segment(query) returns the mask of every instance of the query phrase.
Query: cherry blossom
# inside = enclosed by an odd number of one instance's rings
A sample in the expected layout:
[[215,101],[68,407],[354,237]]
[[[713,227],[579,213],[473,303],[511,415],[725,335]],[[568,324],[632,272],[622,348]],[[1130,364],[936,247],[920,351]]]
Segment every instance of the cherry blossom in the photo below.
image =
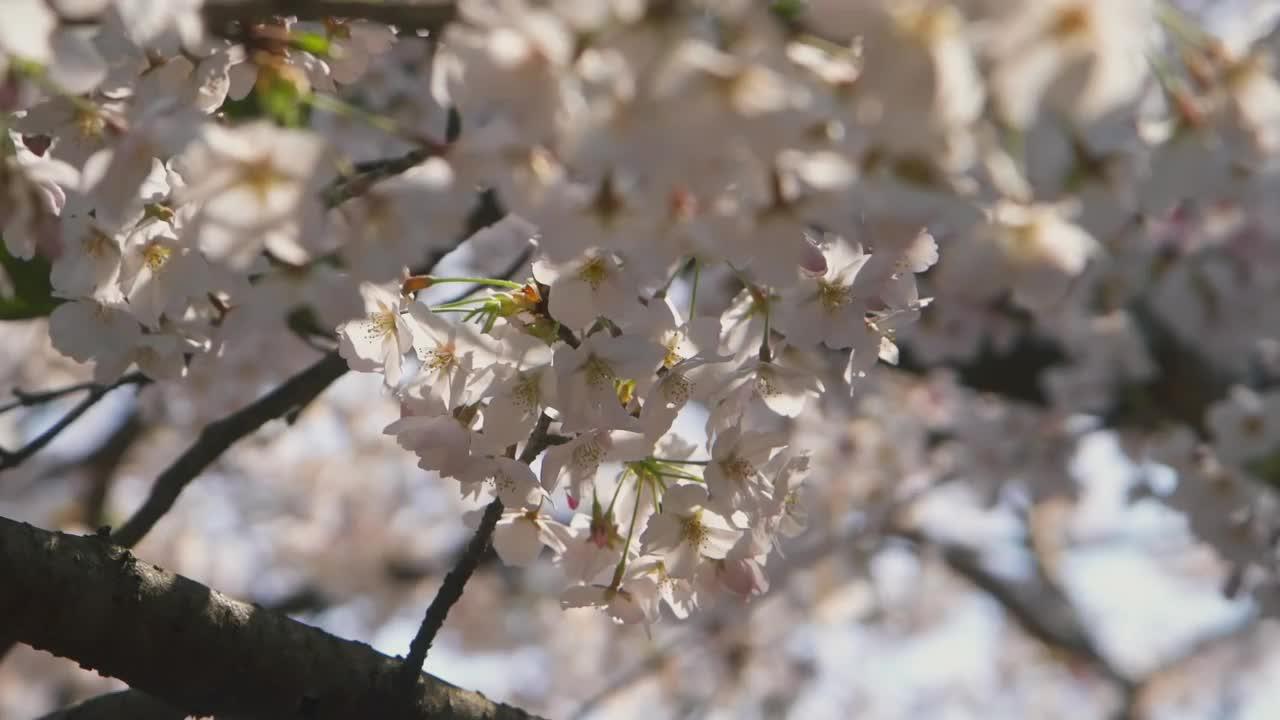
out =
[[682,484],[668,488],[663,494],[661,511],[651,518],[641,539],[645,546],[663,553],[666,571],[671,577],[687,579],[693,577],[703,559],[722,559],[742,533],[732,528],[724,518],[707,508],[707,490],[699,485]]
[[743,507],[756,510],[771,497],[773,487],[762,470],[775,451],[786,442],[786,437],[775,433],[745,432],[735,429],[729,429],[719,433],[711,447],[711,460],[707,467],[705,475],[707,490],[714,506],[726,514]]
[[307,133],[277,128],[267,123],[258,122],[233,130],[214,125],[205,126],[203,135],[181,159],[178,170],[187,183],[179,195],[183,201],[202,203],[195,227],[201,249],[214,258],[227,259],[242,267],[247,264],[266,240],[269,247],[288,247],[292,238],[270,241],[268,232],[282,229],[289,236],[297,233],[297,226],[289,227],[296,214],[317,202],[315,193],[324,177],[321,166],[324,150],[321,140]]
[[494,548],[503,562],[515,566],[533,565],[543,547],[548,547],[558,554],[565,551],[567,529],[547,516],[538,508],[508,510],[499,520],[494,532]]
[[415,332],[402,313],[403,300],[391,291],[373,284],[365,283],[360,288],[364,301],[367,318],[349,321],[339,329],[340,343],[339,349],[343,356],[353,368],[363,372],[383,372],[387,383],[393,387],[401,382],[403,356],[414,348]]

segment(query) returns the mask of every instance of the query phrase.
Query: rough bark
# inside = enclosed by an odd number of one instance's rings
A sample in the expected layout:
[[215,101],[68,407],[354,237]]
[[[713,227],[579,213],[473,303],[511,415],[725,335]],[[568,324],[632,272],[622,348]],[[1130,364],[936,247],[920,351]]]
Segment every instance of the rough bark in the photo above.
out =
[[341,720],[364,717],[518,720],[532,717],[520,709],[490,701],[478,693],[463,690],[430,675],[420,674],[411,704],[394,693],[400,662],[357,642],[341,639],[261,607],[240,602],[191,580],[146,563],[101,536],[71,536],[0,518],[0,633],[123,681],[186,713],[244,718],[305,718],[309,720]]

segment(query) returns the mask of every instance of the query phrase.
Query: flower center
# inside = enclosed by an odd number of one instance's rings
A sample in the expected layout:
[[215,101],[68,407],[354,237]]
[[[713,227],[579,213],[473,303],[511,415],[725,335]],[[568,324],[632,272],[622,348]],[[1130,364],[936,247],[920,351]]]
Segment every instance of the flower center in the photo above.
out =
[[1088,9],[1078,4],[1062,8],[1053,17],[1050,28],[1050,35],[1059,40],[1067,40],[1081,35],[1089,31],[1093,24],[1093,20]]
[[592,472],[600,464],[603,454],[602,450],[596,442],[592,441],[586,441],[575,448],[572,454],[572,461],[575,467]]
[[143,257],[146,267],[153,272],[157,271],[165,265],[169,259],[172,253],[172,249],[158,242],[153,242],[148,245],[143,253]]
[[611,388],[617,376],[610,364],[597,356],[591,355],[584,365],[584,369],[587,383],[592,389],[598,389]]
[[609,271],[607,266],[603,258],[595,257],[582,266],[578,273],[579,279],[589,284],[593,291],[598,290],[601,284],[607,279]]
[[850,288],[841,284],[820,279],[818,283],[818,298],[825,311],[833,312],[852,302],[852,294]]
[[394,311],[386,310],[370,313],[368,319],[370,324],[369,333],[369,339],[378,339],[388,337],[394,334],[396,330],[396,316]]
[[691,515],[682,519],[682,529],[681,536],[683,540],[692,546],[700,549],[706,541],[707,535],[707,530],[701,521],[701,511],[697,511]]
[[491,478],[493,486],[498,493],[511,492],[516,488],[516,483],[505,471],[499,468],[495,470]]
[[663,367],[670,368],[684,359],[677,350],[680,343],[681,337],[679,332],[670,332],[664,344],[666,349],[666,353],[663,360]]
[[763,369],[756,374],[755,383],[755,389],[757,394],[762,397],[773,397],[777,395],[781,392],[772,373]]
[[266,205],[268,193],[277,184],[288,179],[276,170],[269,157],[264,156],[252,161],[243,163],[241,167],[241,182],[249,187],[258,197],[260,203]]
[[1009,227],[1006,246],[1012,259],[1016,262],[1031,263],[1043,256],[1042,241],[1043,230],[1039,222],[1029,222]]
[[521,375],[520,379],[513,388],[512,393],[513,402],[519,409],[526,412],[531,411],[537,406],[541,398],[538,377],[530,375]]
[[106,127],[106,119],[95,109],[76,109],[73,118],[73,123],[81,138],[88,139],[101,137]]
[[720,463],[721,469],[727,477],[739,483],[744,483],[755,475],[756,470],[753,465],[748,459],[735,456]]
[[452,342],[438,345],[436,349],[429,351],[423,365],[429,369],[435,371],[446,371],[457,363],[456,356],[456,348]]
[[92,257],[99,259],[105,257],[114,249],[115,245],[111,237],[96,228],[91,228],[85,237],[84,244],[85,252]]
[[687,402],[691,392],[692,384],[685,376],[677,373],[670,373],[662,380],[662,391],[664,400],[668,403],[674,405],[682,405]]

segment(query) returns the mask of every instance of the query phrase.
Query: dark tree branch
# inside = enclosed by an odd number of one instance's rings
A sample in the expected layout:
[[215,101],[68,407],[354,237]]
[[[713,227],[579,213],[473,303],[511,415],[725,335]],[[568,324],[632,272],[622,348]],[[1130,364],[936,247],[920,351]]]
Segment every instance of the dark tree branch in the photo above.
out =
[[[1108,427],[1155,428],[1172,421],[1183,423],[1203,434],[1205,412],[1210,405],[1220,399],[1233,382],[1246,382],[1246,378],[1227,377],[1199,348],[1181,339],[1141,300],[1134,300],[1127,308],[1157,367],[1155,375],[1144,383],[1115,387],[1114,402],[1102,412],[1102,419]],[[1043,373],[1052,367],[1070,364],[1068,350],[1054,341],[1033,335],[1029,319],[1018,339],[1003,353],[985,346],[971,361],[950,364],[961,384],[976,391],[992,393],[1006,399],[1035,406],[1046,406],[1051,402],[1043,386]],[[935,367],[920,363],[913,354],[908,339],[901,348],[900,369],[916,374],[927,372]]]
[[[71,536],[0,518],[0,627],[21,641],[128,683],[132,686],[190,714],[270,719],[347,720],[351,718],[403,716],[404,700],[396,694],[401,663],[359,642],[343,640],[269,610],[239,602],[198,583],[136,559],[128,551],[95,536]],[[433,676],[419,674],[409,718],[523,720],[530,714],[456,687]]]
[[457,16],[456,8],[452,2],[380,2],[372,0],[211,0],[204,4],[203,17],[212,32],[223,33],[231,22],[263,21],[273,16],[295,16],[300,20],[321,20],[328,17],[368,20],[396,26],[401,32],[419,30],[438,31]]
[[49,428],[17,450],[11,451],[0,449],[0,471],[17,466],[38,452],[51,442],[68,427],[110,392],[125,385],[146,385],[151,380],[140,373],[130,373],[109,384],[78,384],[51,391],[35,393],[25,393],[15,390],[16,401],[3,407],[0,413],[21,406],[28,406],[44,403],[78,391],[89,390],[88,395]]
[[402,674],[401,685],[405,687],[405,695],[411,688],[415,678],[419,673],[436,635],[442,627],[452,606],[461,599],[466,584],[478,566],[481,557],[488,548],[496,525],[504,510],[503,503],[495,497],[486,508],[479,525],[457,564],[445,577],[440,588],[427,609],[419,629],[411,642],[409,652],[401,669]]
[[[495,527],[503,512],[504,508],[500,499],[494,498],[486,508],[474,535],[454,567],[445,577],[440,588],[428,608],[419,629],[411,643],[410,650],[403,667],[401,681],[407,693],[415,676],[419,673],[434,638],[443,625],[450,609],[462,596],[465,586],[489,547]],[[518,460],[528,465],[549,445],[548,432],[551,422],[550,416],[544,413],[540,417],[526,444]]]
[[39,391],[31,392],[16,388],[11,391],[15,400],[0,407],[0,414],[22,407],[32,406],[52,401],[85,390],[96,390],[105,387],[117,387],[128,384],[147,384],[150,380],[140,373],[132,373],[124,376],[109,386],[91,382],[78,383],[46,391]]
[[[1050,367],[1067,363],[1067,357],[1061,348],[1051,342],[1023,335],[1007,352],[997,352],[985,346],[974,359],[964,363],[954,363],[950,365],[963,386],[979,392],[988,392],[1019,403],[1038,406],[1048,405],[1049,400],[1040,382],[1041,374]],[[923,374],[936,367],[920,363],[912,351],[909,340],[900,347],[899,369],[914,374]]]
[[365,163],[357,168],[358,173],[349,177],[340,178],[323,192],[322,199],[326,206],[335,207],[350,199],[365,194],[374,184],[403,173],[441,152],[443,148],[437,146],[418,148],[397,157]]
[[186,485],[236,442],[255,431],[270,420],[281,418],[296,408],[305,406],[347,370],[347,363],[335,352],[331,352],[304,371],[253,403],[205,427],[194,444],[160,475],[145,502],[126,523],[113,534],[112,541],[127,548],[135,545],[173,505]]

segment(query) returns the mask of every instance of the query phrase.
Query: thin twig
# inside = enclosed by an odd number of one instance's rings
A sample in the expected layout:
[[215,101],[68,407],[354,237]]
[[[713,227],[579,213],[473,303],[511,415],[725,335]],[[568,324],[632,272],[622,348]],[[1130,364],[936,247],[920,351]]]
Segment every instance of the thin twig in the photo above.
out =
[[[402,692],[408,694],[416,681],[431,645],[446,619],[451,608],[461,597],[467,583],[490,544],[495,527],[504,510],[503,503],[495,497],[486,508],[480,523],[466,549],[455,566],[445,577],[440,588],[427,609],[419,629],[411,643],[409,652],[401,669]],[[547,440],[551,419],[545,412],[540,417],[526,444],[518,460],[529,465],[548,445]]]
[[352,176],[340,178],[322,193],[322,199],[327,207],[335,207],[348,200],[366,193],[374,184],[401,174],[432,157],[439,155],[445,146],[428,146],[414,149],[398,157],[363,164],[359,173]]
[[548,285],[539,282],[537,286],[539,291],[540,298],[535,310],[537,315],[556,323],[556,330],[558,339],[575,349],[580,346],[580,341],[571,329],[555,320],[551,315],[549,309],[550,289]]
[[87,390],[89,394],[55,423],[35,438],[16,450],[10,451],[0,448],[0,471],[17,466],[38,452],[51,442],[63,431],[110,392],[125,385],[146,385],[151,380],[140,373],[130,373],[109,384],[79,384],[60,389],[36,393],[22,393],[18,390],[14,393],[18,398],[16,405],[12,404],[4,407],[0,412],[19,406],[29,406],[51,401],[72,393]]
[[99,387],[99,383],[89,382],[81,382],[47,391],[29,392],[16,388],[12,389],[12,394],[16,399],[9,403],[0,406],[0,415],[21,407],[27,407],[45,403],[72,394],[86,390],[91,390]]
[[124,375],[113,383],[105,384],[90,382],[77,383],[66,386],[45,391],[25,391],[19,388],[15,388],[11,391],[16,400],[10,403],[0,406],[0,415],[20,407],[27,407],[46,403],[84,390],[109,389],[129,384],[137,384],[141,385],[149,383],[150,379],[138,371]]
[[173,505],[186,485],[238,440],[254,432],[268,421],[282,417],[297,407],[304,406],[348,370],[346,362],[337,352],[331,352],[305,370],[255,402],[205,427],[194,444],[160,475],[145,502],[125,524],[112,535],[112,542],[130,548],[139,541]]
[[485,509],[480,523],[459,562],[445,577],[440,588],[427,609],[418,631],[410,644],[410,649],[402,667],[402,685],[407,691],[413,687],[436,635],[442,627],[452,606],[460,600],[466,584],[479,564],[479,560],[488,547],[497,522],[501,517],[504,507],[500,499],[494,498]]

